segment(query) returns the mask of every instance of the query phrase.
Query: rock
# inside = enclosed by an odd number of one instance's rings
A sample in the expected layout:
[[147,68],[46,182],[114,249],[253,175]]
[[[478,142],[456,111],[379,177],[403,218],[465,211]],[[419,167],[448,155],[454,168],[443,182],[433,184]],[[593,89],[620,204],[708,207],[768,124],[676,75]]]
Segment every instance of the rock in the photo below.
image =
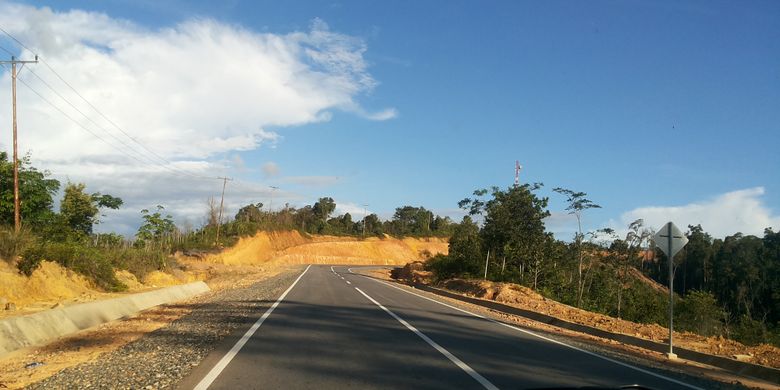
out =
[[11,311],[15,311],[17,308],[15,303],[11,302],[7,302],[5,305],[5,310]]
[[733,358],[739,361],[750,361],[753,357],[750,355],[740,354],[737,354],[733,355]]
[[53,309],[60,308],[64,306],[61,302],[59,302],[50,307],[52,308],[50,309]]

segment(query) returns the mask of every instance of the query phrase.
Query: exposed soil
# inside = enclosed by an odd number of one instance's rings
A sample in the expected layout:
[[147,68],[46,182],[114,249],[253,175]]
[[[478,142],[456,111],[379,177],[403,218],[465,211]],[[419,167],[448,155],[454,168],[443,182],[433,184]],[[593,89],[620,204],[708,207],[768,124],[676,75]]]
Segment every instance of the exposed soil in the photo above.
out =
[[[605,330],[663,343],[668,342],[668,328],[655,324],[641,324],[580,309],[546,298],[529,288],[521,285],[478,280],[452,279],[438,283],[438,287],[454,292],[478,298],[500,302],[512,306],[541,313],[564,320]],[[709,354],[721,356],[776,368],[780,368],[780,348],[770,345],[747,346],[738,342],[720,337],[706,337],[688,332],[674,332],[675,345]],[[397,274],[399,278],[408,282],[431,284],[430,274],[422,269],[422,263],[416,262],[405,265]]]

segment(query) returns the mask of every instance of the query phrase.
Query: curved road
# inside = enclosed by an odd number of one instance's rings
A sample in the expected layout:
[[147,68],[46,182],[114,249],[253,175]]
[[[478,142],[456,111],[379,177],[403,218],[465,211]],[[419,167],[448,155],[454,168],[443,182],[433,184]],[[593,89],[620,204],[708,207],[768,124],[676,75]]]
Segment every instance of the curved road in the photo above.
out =
[[385,388],[530,389],[534,388],[596,386],[614,387],[636,383],[654,389],[699,389],[653,369],[604,357],[519,328],[482,317],[418,294],[414,291],[350,272],[346,266],[309,266],[276,302],[268,302],[266,312],[253,324],[249,324],[212,353],[180,384],[180,388],[217,389],[258,388],[376,389]]

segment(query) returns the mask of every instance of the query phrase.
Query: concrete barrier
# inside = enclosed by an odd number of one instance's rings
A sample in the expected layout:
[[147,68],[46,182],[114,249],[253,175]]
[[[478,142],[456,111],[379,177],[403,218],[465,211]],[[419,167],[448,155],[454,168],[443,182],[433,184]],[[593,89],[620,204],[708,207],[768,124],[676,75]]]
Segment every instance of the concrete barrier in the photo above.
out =
[[43,344],[58,338],[110,321],[129,316],[151,307],[184,299],[209,291],[208,285],[201,281],[110,299],[73,305],[22,316],[8,318],[0,320],[0,356],[21,348]]

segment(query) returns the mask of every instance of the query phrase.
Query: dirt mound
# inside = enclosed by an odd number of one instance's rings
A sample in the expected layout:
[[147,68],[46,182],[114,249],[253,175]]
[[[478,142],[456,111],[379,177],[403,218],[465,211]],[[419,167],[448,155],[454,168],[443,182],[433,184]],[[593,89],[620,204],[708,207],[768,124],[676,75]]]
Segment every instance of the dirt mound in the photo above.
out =
[[269,263],[278,264],[304,264],[308,263],[331,264],[369,264],[386,265],[401,264],[422,258],[428,254],[447,253],[448,240],[439,238],[406,238],[402,239],[373,237],[362,240],[354,237],[324,236],[303,237],[298,231],[287,231],[283,232],[259,232],[255,236],[241,239],[234,247],[227,249],[221,253],[206,257],[207,262],[226,264],[256,265]]
[[98,297],[113,295],[100,292],[91,282],[84,277],[62,267],[57,263],[45,261],[28,277],[21,275],[15,267],[4,261],[0,261],[0,299],[12,303],[16,306],[16,310],[0,310],[0,318],[25,314],[49,308],[59,303],[69,303],[87,301]]
[[419,261],[408,263],[403,267],[394,269],[391,274],[393,278],[403,280],[408,283],[417,284],[415,283],[429,284],[432,280],[432,273],[424,270],[424,263]]
[[546,301],[546,299],[531,289],[520,285],[508,283],[499,283],[490,281],[478,280],[450,279],[442,283],[441,286],[447,289],[483,299],[487,299],[505,303],[526,303],[540,301]]
[[[516,307],[541,313],[564,320],[605,330],[663,343],[668,342],[668,328],[655,324],[646,324],[636,323],[580,309],[543,297],[531,289],[521,285],[478,280],[451,279],[440,283],[439,287],[458,293],[484,299],[497,301]],[[721,337],[706,337],[687,332],[675,332],[675,343],[682,347],[705,353],[732,358],[737,355],[750,362],[780,369],[780,348],[769,345],[761,345],[752,347]]]
[[241,238],[236,245],[225,250],[220,253],[206,257],[206,261],[223,264],[238,264],[245,265],[265,263],[274,257],[278,251],[291,247],[308,243],[312,239],[304,237],[297,231],[269,232],[258,232],[255,236]]

